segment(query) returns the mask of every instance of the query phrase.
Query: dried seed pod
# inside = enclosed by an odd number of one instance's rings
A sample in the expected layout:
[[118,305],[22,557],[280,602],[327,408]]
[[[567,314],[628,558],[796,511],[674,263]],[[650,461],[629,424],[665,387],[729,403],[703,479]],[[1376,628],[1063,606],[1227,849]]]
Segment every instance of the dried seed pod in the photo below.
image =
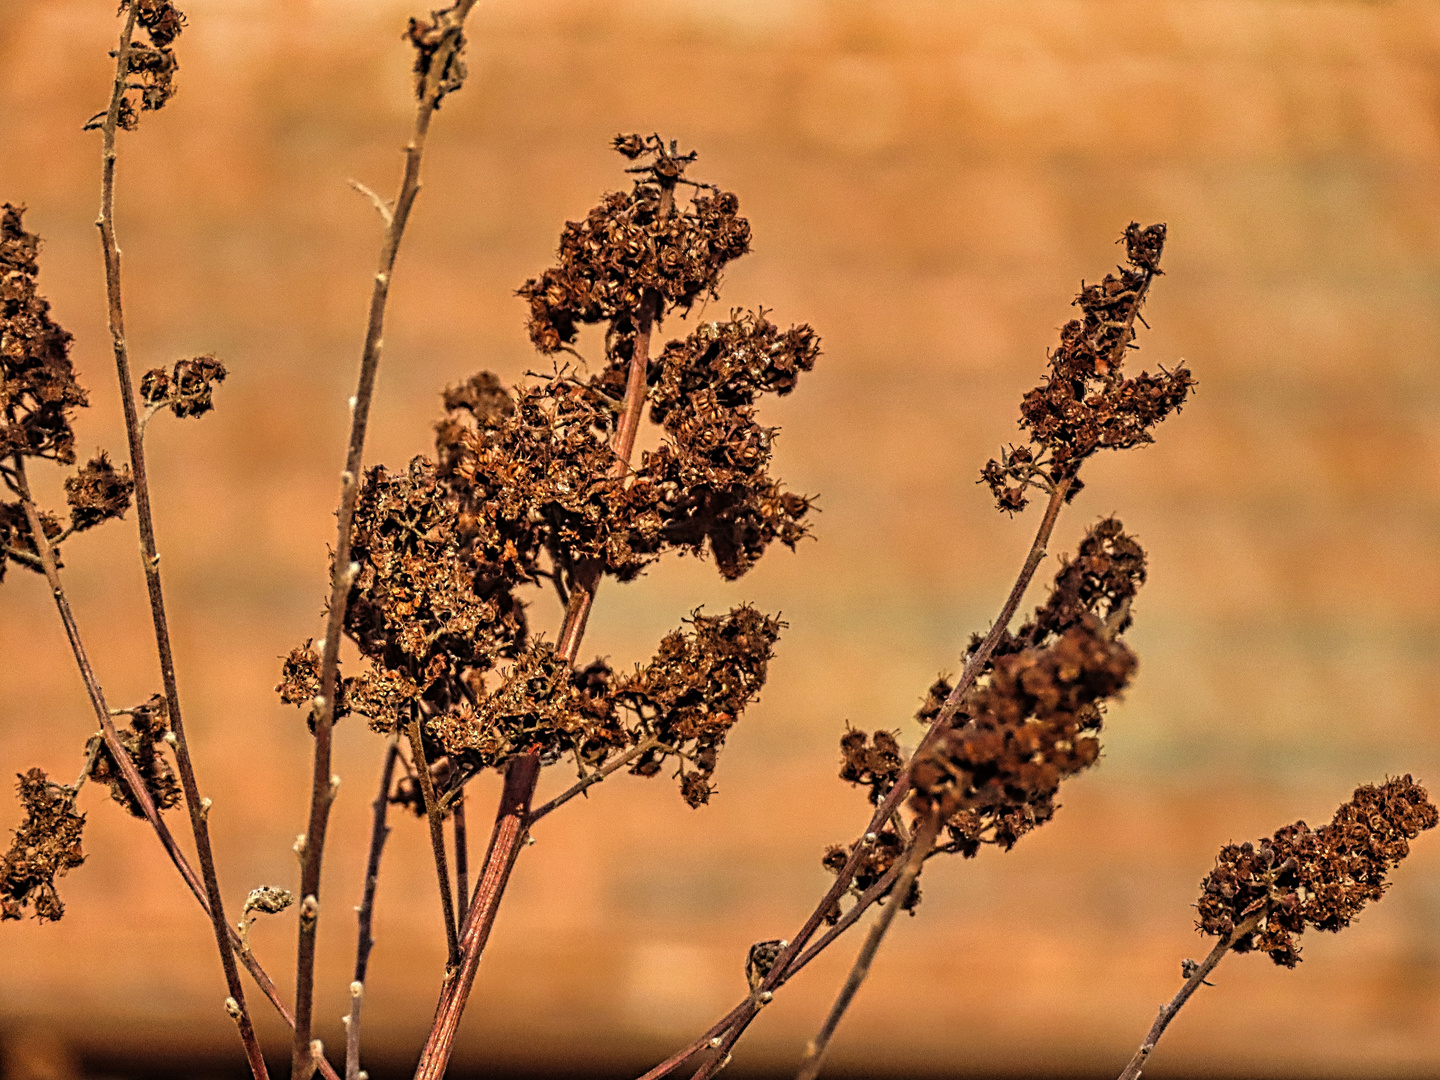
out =
[[[182,790],[175,771],[162,750],[165,736],[170,729],[164,697],[155,694],[148,702],[129,711],[130,719],[127,726],[118,729],[120,742],[134,764],[157,810],[166,810],[180,804]],[[112,799],[137,818],[145,818],[142,807],[131,791],[102,736],[96,734],[87,745],[87,756],[91,749],[98,749],[88,778],[109,785]]]

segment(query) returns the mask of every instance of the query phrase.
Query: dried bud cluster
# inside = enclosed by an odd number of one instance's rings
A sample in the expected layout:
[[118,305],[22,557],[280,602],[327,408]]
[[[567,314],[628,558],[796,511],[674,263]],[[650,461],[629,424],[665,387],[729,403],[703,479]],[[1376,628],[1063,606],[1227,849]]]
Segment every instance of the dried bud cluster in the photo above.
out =
[[64,914],[64,905],[55,889],[55,879],[82,864],[85,858],[81,844],[85,816],[75,810],[75,790],[49,781],[43,770],[36,768],[18,777],[17,791],[27,816],[15,833],[10,848],[0,859],[0,920],[19,920],[26,904],[32,908],[34,916],[42,921],[59,919]]
[[[167,0],[123,0],[119,8],[122,13],[133,7],[136,20],[149,42],[131,39],[127,56],[125,94],[120,98],[117,126],[131,132],[138,127],[139,119],[135,107],[137,99],[141,111],[159,111],[175,93],[174,77],[178,70],[178,60],[171,46],[182,31],[186,21],[185,15]],[[99,113],[86,124],[86,130],[100,128],[108,113]]]
[[[873,839],[863,838],[846,848],[838,845],[828,847],[822,859],[822,865],[831,872],[838,875],[858,845],[863,851],[852,880],[851,892],[857,895],[877,884],[905,854],[907,841],[891,827],[873,835]],[[913,912],[920,902],[921,889],[917,878],[901,903],[901,911]],[[831,925],[837,924],[842,913],[837,902],[824,915],[825,921]],[[893,884],[882,896],[889,897],[893,891]]]
[[839,775],[841,779],[851,783],[870,787],[870,803],[877,806],[890,791],[903,764],[900,748],[895,733],[878,729],[871,737],[859,729],[849,729],[841,739],[842,764]]
[[37,292],[39,237],[22,229],[23,208],[6,203],[0,213],[0,460],[16,455],[49,459],[68,464],[75,460],[71,420],[74,409],[88,404],[86,391],[77,383],[68,354],[73,337],[50,319],[49,302]]
[[1301,960],[1294,938],[1308,926],[1336,933],[1347,926],[1367,902],[1380,899],[1386,888],[1385,874],[1409,854],[1409,840],[1438,823],[1440,816],[1424,789],[1407,776],[1357,788],[1351,800],[1338,808],[1330,824],[1312,832],[1302,820],[1255,844],[1223,846],[1214,870],[1204,879],[1198,905],[1200,931],[1223,937],[1248,917],[1260,915],[1259,927],[1231,945],[1237,952],[1266,951],[1276,964],[1292,968]]
[[1153,278],[1160,273],[1159,263],[1166,232],[1163,223],[1144,228],[1131,222],[1124,235],[1128,266],[1097,284],[1083,285],[1075,301],[1084,315],[1062,326],[1060,347],[1050,356],[1050,371],[1043,384],[1028,392],[1022,400],[1020,426],[1029,430],[1031,446],[1009,449],[981,471],[1001,510],[1016,511],[1028,504],[1027,489],[1034,486],[1048,489],[1062,479],[1072,479],[1071,495],[1080,488],[1075,476],[1082,461],[1101,448],[1124,449],[1153,441],[1151,429],[1182,406],[1195,382],[1186,367],[1126,379],[1122,371],[1127,350],[1134,347],[1135,326]]
[[225,381],[228,373],[224,365],[211,354],[176,361],[169,372],[160,367],[146,372],[141,381],[141,397],[152,410],[167,407],[179,418],[198,417],[213,409],[213,392],[215,384]]
[[[456,4],[447,8],[432,12],[429,21],[410,17],[405,37],[416,51],[413,68],[417,99],[424,102],[429,92],[433,94],[436,108],[445,95],[460,88],[468,74],[462,55],[466,44],[462,29],[463,18],[456,18]],[[434,70],[437,57],[452,34],[455,40],[454,47],[445,49],[441,69]]]
[[1100,704],[1122,691],[1135,667],[1135,657],[1124,644],[1113,640],[1099,619],[1089,614],[1046,646],[1029,648],[998,658],[986,682],[967,695],[960,711],[964,722],[943,734],[913,766],[914,808],[924,814],[936,809],[944,816],[953,849],[972,857],[984,842],[996,843],[1008,851],[1020,835],[1049,820],[1057,809],[1053,800],[1062,779],[1093,764],[1099,757]]
[[[156,694],[149,702],[132,710],[128,727],[118,729],[120,742],[135,765],[157,810],[163,811],[181,803],[182,791],[175,772],[162,750],[163,740],[170,727],[164,698]],[[93,750],[97,751],[88,778],[110,786],[112,799],[136,817],[143,818],[145,813],[132,793],[102,736],[96,733],[87,744],[87,756]]]
[[111,463],[107,454],[102,451],[73,476],[66,479],[64,485],[70,510],[71,529],[76,532],[85,531],[107,520],[121,517],[130,507],[134,486],[128,465],[117,471]]

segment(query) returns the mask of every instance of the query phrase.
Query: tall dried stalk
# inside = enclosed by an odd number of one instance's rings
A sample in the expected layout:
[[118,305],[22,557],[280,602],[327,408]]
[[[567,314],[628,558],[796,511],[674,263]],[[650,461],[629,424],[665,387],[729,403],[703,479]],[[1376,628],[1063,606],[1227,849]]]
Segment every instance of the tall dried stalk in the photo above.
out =
[[114,226],[114,205],[116,162],[116,132],[127,89],[133,36],[139,6],[130,2],[118,44],[111,98],[102,129],[102,196],[98,225],[104,256],[108,318],[124,413],[140,538],[141,553],[169,721],[175,737],[175,754],[205,889],[210,917],[230,996],[227,1006],[235,1017],[255,1080],[267,1080],[268,1074],[254,1034],[230,938],[207,823],[210,801],[200,795],[183,721],[156,544],[140,420],[130,371],[122,302],[120,254]]
[[390,280],[408,218],[420,188],[420,169],[431,120],[443,96],[454,87],[452,66],[463,45],[463,27],[475,0],[458,0],[454,6],[436,14],[437,37],[428,68],[416,92],[419,99],[412,137],[405,149],[405,167],[393,209],[380,208],[387,224],[373,287],[357,390],[352,402],[352,419],[337,515],[338,523],[320,680],[321,692],[315,708],[315,743],[310,813],[302,855],[301,887],[302,905],[297,954],[296,1021],[291,1070],[292,1080],[305,1080],[314,1070],[311,1042],[316,938],[318,933],[320,880],[326,832],[334,791],[331,775],[331,750],[342,626],[353,576],[351,561],[352,525],[359,492],[368,420],[379,363]]

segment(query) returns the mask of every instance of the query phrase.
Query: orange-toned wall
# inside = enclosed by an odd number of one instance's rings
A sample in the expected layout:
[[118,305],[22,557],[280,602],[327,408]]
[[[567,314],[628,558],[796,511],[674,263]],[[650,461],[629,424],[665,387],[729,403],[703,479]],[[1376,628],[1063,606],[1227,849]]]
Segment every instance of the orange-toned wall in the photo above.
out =
[[[827,881],[818,854],[860,827],[865,799],[833,776],[843,724],[903,728],[927,685],[999,606],[1034,523],[995,514],[975,472],[1014,429],[1017,398],[1036,381],[1079,278],[1104,274],[1127,221],[1168,221],[1171,239],[1138,356],[1151,365],[1187,359],[1200,392],[1150,449],[1097,459],[1054,547],[1065,550],[1095,516],[1116,511],[1151,551],[1151,580],[1135,610],[1139,681],[1110,716],[1102,767],[1066,785],[1058,819],[1009,853],[933,867],[918,918],[901,920],[837,1041],[836,1063],[870,1070],[1118,1070],[1200,942],[1189,906],[1219,844],[1326,817],[1356,784],[1403,772],[1440,783],[1435,695],[1440,623],[1440,5],[1434,2],[673,0],[481,2],[471,21],[470,82],[437,117],[421,197],[396,275],[369,458],[396,464],[426,449],[439,389],[484,365],[514,380],[533,364],[514,287],[547,264],[560,224],[624,181],[605,143],[616,131],[658,131],[702,152],[698,174],[739,193],[756,239],[709,313],[760,303],[825,335],[822,365],[764,417],[782,426],[776,469],[793,488],[821,494],[815,543],[775,553],[733,586],[694,560],[671,560],[631,587],[604,589],[587,641],[619,666],[639,660],[692,607],[751,600],[789,621],[763,700],[731,737],[712,806],[692,813],[665,780],[619,779],[545,823],[520,863],[459,1044],[464,1061],[590,1062],[664,1054],[743,993],[748,943],[790,933]],[[305,726],[272,695],[280,654],[316,632],[342,442],[379,222],[346,180],[392,189],[411,110],[402,5],[194,0],[175,101],[122,142],[119,216],[131,343],[142,368],[213,349],[232,369],[214,417],[152,426],[149,445],[185,701],[231,905],[257,884],[292,884],[309,767]],[[52,1028],[83,1046],[237,1052],[208,928],[143,827],[91,794],[87,864],[64,881],[65,920],[0,926],[0,1032]],[[1387,899],[1340,937],[1308,935],[1298,971],[1232,958],[1166,1037],[1155,1073],[1418,1075],[1440,1067],[1440,836],[1424,836]],[[45,244],[42,279],[95,403],[78,423],[81,449],[122,448],[94,226],[100,145],[80,125],[105,102],[112,4],[0,0],[0,198],[24,203]],[[13,569],[0,590],[0,773],[39,765],[68,778],[92,726],[42,581]],[[410,1054],[426,1024],[445,950],[423,827],[401,820],[386,855],[365,1031],[377,1054]],[[67,580],[107,692],[123,704],[157,689],[130,520],[67,544]],[[378,739],[351,722],[339,730],[340,793],[326,882],[319,1035],[338,1046]],[[741,1050],[749,1064],[793,1062],[843,972],[847,946],[784,991]],[[294,920],[287,915],[256,928],[256,950],[286,983]],[[536,621],[554,627],[553,600],[537,593]],[[281,1050],[281,1028],[257,1005],[262,1031]]]

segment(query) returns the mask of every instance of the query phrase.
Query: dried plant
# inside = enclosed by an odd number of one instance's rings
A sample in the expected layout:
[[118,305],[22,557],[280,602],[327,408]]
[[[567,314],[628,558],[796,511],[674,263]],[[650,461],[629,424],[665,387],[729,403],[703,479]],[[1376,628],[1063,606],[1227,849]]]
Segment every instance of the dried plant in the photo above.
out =
[[[760,422],[764,395],[789,395],[820,358],[820,339],[808,324],[781,328],[764,308],[738,309],[656,346],[657,328],[720,296],[724,268],[749,250],[751,231],[736,195],[692,177],[698,156],[652,134],[615,137],[631,182],[562,230],[555,264],[521,286],[531,342],[552,367],[513,388],[485,370],[444,392],[433,454],[393,468],[363,462],[394,261],[416,198],[430,124],[444,99],[464,86],[466,0],[409,23],[417,108],[398,193],[390,204],[368,192],[384,223],[342,480],[323,634],[288,654],[276,689],[314,734],[313,779],[297,889],[263,885],[250,889],[234,927],[227,921],[202,797],[186,739],[156,549],[144,450],[146,424],[163,410],[190,419],[211,411],[227,367],[209,353],[130,375],[113,207],[118,135],[173,99],[184,15],[166,0],[125,0],[109,107],[90,121],[103,143],[101,232],[110,327],[126,423],[128,461],[117,469],[103,450],[64,480],[70,524],[35,501],[27,464],[75,465],[74,414],[88,402],[69,361],[70,340],[38,291],[40,241],[8,202],[0,219],[0,478],[13,498],[0,503],[0,562],[45,575],[97,720],[75,785],[58,785],[37,768],[19,776],[24,819],[0,865],[0,918],[61,918],[56,879],[83,862],[78,794],[87,779],[108,785],[113,800],[150,825],[212,926],[251,1073],[268,1076],[238,970],[244,967],[293,1032],[291,1080],[339,1073],[312,1034],[321,868],[337,779],[330,774],[334,723],[360,715],[384,744],[361,906],[344,1064],[347,1080],[360,1078],[361,1025],[375,902],[392,805],[427,819],[448,947],[437,1008],[414,1075],[441,1077],[507,882],[533,825],[611,775],[668,776],[693,809],[715,797],[727,736],[760,694],[784,623],[744,603],[720,614],[698,607],[631,672],[581,660],[582,639],[602,581],[626,585],[669,552],[709,559],[724,580],[740,579],[777,542],[793,549],[807,536],[811,501],[774,478],[777,430]],[[694,1080],[710,1078],[776,991],[874,907],[880,912],[799,1071],[811,1079],[898,911],[916,912],[929,858],[1012,846],[1056,815],[1061,782],[1098,762],[1105,710],[1135,678],[1137,657],[1123,639],[1146,571],[1146,553],[1115,517],[1098,521],[1057,568],[1048,597],[1016,631],[1009,629],[1088,459],[1099,450],[1143,447],[1196,386],[1188,368],[1127,373],[1143,305],[1161,269],[1166,227],[1131,223],[1123,233],[1126,266],[1081,289],[1042,382],[1021,398],[1022,445],[1005,447],[980,473],[1002,511],[1020,513],[1036,490],[1048,498],[1031,547],[994,623],[970,642],[961,672],[926,691],[914,753],[899,727],[842,734],[840,779],[866,790],[870,821],[820,859],[835,879],[793,937],[756,942],[744,959],[747,998],[643,1080],[692,1067]],[[1319,831],[1297,822],[1259,844],[1224,847],[1198,901],[1201,932],[1221,939],[1205,963],[1185,962],[1186,985],[1160,1016],[1124,1075],[1135,1078],[1170,1020],[1226,952],[1259,950],[1294,968],[1304,927],[1337,931],[1385,890],[1385,876],[1438,813],[1410,776],[1363,788]],[[115,711],[105,701],[63,586],[59,544],[126,513],[134,502],[155,638],[160,691],[142,705]],[[298,906],[295,1009],[291,1013],[248,942],[253,920]],[[493,833],[472,890],[466,831],[467,784],[489,769],[505,780]],[[532,631],[526,613],[533,591],[553,592],[564,616],[554,642]],[[541,769],[575,769],[576,782],[541,807],[531,805]],[[161,815],[184,802],[200,868],[193,868]],[[577,351],[584,326],[603,334],[603,360],[592,370]],[[637,431],[648,416],[657,444],[635,457]],[[342,636],[357,648],[358,669],[339,670]]]

